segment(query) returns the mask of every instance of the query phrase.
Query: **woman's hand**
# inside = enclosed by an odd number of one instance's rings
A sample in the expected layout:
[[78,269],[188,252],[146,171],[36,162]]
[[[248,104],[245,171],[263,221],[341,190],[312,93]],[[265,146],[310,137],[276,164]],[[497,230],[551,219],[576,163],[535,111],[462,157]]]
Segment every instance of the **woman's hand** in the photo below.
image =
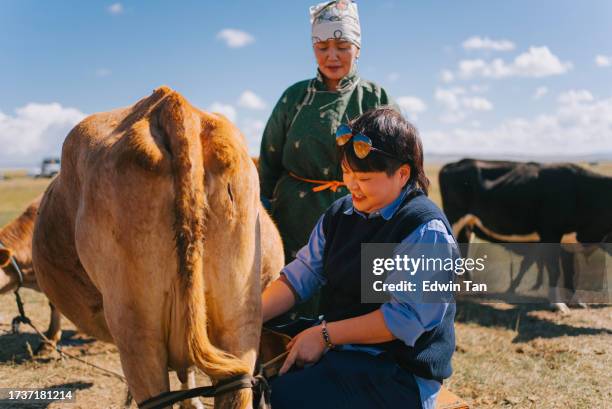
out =
[[279,376],[285,374],[295,363],[298,367],[302,367],[306,364],[311,364],[317,362],[324,353],[326,348],[321,331],[322,327],[320,325],[306,329],[298,334],[291,340],[287,346],[289,353],[284,363],[279,372]]

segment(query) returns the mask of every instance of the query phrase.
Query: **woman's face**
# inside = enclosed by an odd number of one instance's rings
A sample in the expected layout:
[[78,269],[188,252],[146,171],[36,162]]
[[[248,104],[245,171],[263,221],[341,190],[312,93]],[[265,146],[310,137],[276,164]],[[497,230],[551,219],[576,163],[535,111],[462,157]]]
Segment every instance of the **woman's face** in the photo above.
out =
[[342,40],[329,40],[318,42],[313,45],[315,55],[319,69],[326,78],[333,81],[338,81],[349,73],[355,61],[359,54],[359,49],[353,43]]
[[354,171],[349,167],[347,162],[344,159],[342,163],[343,180],[352,196],[354,208],[365,213],[371,213],[384,207],[392,203],[399,195],[402,189],[410,177],[410,167],[407,165],[402,165],[391,177],[384,172],[360,172]]

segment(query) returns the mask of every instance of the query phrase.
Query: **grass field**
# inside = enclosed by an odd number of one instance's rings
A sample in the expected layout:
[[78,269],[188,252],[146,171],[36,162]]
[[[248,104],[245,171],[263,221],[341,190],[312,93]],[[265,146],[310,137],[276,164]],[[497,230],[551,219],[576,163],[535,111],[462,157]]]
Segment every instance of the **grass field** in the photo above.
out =
[[50,181],[49,179],[34,179],[26,177],[22,175],[18,175],[6,180],[0,180],[0,226],[2,226],[20,214],[25,210],[26,205],[36,197],[43,192]]
[[[586,310],[574,310],[567,317],[548,311],[547,305],[474,304],[465,302],[459,304],[456,323],[457,347],[453,360],[454,374],[445,384],[450,389],[468,401],[475,408],[612,408],[612,383],[609,378],[612,365],[612,306],[594,306]],[[100,373],[76,361],[58,359],[54,356],[32,359],[28,352],[28,345],[35,349],[39,342],[36,335],[24,327],[22,334],[9,334],[10,322],[17,312],[12,294],[0,295],[0,387],[69,387],[78,389],[76,403],[68,405],[57,403],[40,406],[15,405],[15,408],[36,407],[61,408],[121,408],[125,397],[126,385],[114,378]],[[20,213],[29,201],[42,192],[49,181],[18,177],[0,182],[0,226]],[[65,350],[95,364],[121,373],[121,368],[116,348],[75,332],[75,327],[68,323],[62,341]],[[38,327],[45,328],[48,322],[48,309],[44,295],[25,289],[24,294],[26,310]],[[426,169],[432,181],[430,196],[439,204],[440,198],[437,177],[439,166],[433,165]],[[596,171],[612,176],[612,163],[590,167]],[[179,389],[176,377],[171,376],[173,389]],[[205,376],[198,376],[200,386],[207,383]]]

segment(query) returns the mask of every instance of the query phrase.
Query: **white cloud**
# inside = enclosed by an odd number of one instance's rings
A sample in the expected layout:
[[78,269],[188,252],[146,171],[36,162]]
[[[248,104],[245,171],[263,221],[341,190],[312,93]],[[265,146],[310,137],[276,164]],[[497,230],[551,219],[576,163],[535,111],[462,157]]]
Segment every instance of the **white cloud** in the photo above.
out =
[[516,74],[520,76],[526,76],[539,77],[562,74],[570,70],[573,66],[571,62],[561,62],[558,57],[551,53],[548,47],[530,47],[528,52],[522,54],[515,58],[513,65],[513,69]]
[[236,110],[232,105],[219,102],[213,102],[207,110],[215,113],[219,113],[227,117],[230,121],[235,122],[237,118],[237,114]]
[[612,66],[612,56],[598,55],[595,58],[595,64],[599,67],[608,67]]
[[118,3],[114,3],[107,7],[107,11],[111,14],[116,15],[122,14],[124,10],[122,3],[116,2]]
[[238,101],[238,105],[246,108],[258,110],[265,109],[266,105],[264,101],[257,95],[253,92],[249,90],[245,90],[240,96]]
[[231,48],[238,48],[243,47],[254,42],[255,38],[250,34],[241,30],[233,29],[224,29],[217,33],[217,38],[225,41],[226,45]]
[[440,75],[441,80],[445,83],[449,83],[453,81],[454,79],[454,74],[451,72],[453,71],[447,70],[446,69],[442,71]]
[[490,101],[485,98],[481,97],[466,97],[461,99],[462,106],[469,109],[476,111],[489,111],[493,109],[493,105]]
[[474,93],[484,93],[488,91],[489,90],[489,86],[488,85],[484,85],[474,84],[470,86],[470,91]]
[[481,50],[504,51],[509,51],[515,49],[515,45],[513,42],[504,39],[500,40],[493,40],[487,37],[482,38],[478,36],[474,36],[469,38],[462,43],[463,48],[467,50]]
[[463,111],[457,111],[448,111],[440,115],[439,119],[442,123],[449,124],[459,123],[463,121],[467,117],[467,113]]
[[0,152],[0,162],[13,164],[26,162],[36,163],[44,156],[55,156],[60,154],[63,141],[72,127],[86,116],[79,109],[64,107],[58,103],[41,104],[37,103],[29,103],[24,106],[15,110],[15,115],[6,115],[0,111],[0,144],[3,148]]
[[412,96],[401,96],[396,99],[397,103],[404,114],[408,117],[413,120],[417,120],[419,114],[427,110],[427,105],[420,99],[416,97]]
[[469,60],[463,60],[459,62],[459,77],[466,79],[477,77],[495,78],[496,79],[515,76],[516,77],[541,77],[564,74],[574,67],[571,62],[563,62],[555,55],[551,53],[547,46],[541,47],[530,47],[528,51],[517,56],[511,63],[507,63],[499,58],[489,62],[481,59]]
[[584,102],[590,102],[594,100],[593,94],[587,90],[570,90],[559,95],[558,100],[559,104],[572,105],[577,105]]
[[459,77],[466,79],[479,76],[484,77],[500,78],[502,77],[511,75],[511,69],[500,59],[496,59],[489,63],[481,59],[477,59],[473,60],[461,60],[459,63]]
[[447,109],[453,111],[460,109],[460,101],[458,96],[466,93],[465,89],[461,87],[454,87],[452,88],[443,89],[441,88],[437,88],[434,95],[435,99],[443,105]]
[[[433,97],[444,107],[445,111],[439,118],[443,123],[457,123],[462,121],[471,113],[475,111],[489,111],[493,109],[493,105],[488,99],[478,96],[470,96],[465,88],[461,87],[454,87],[450,88],[437,88]],[[478,91],[482,91],[483,87],[477,87]]]
[[563,98],[559,97],[559,104],[554,112],[529,118],[514,118],[505,120],[492,128],[458,127],[449,131],[431,130],[424,130],[422,134],[425,151],[431,153],[475,156],[480,155],[496,156],[519,155],[525,156],[542,155],[581,155],[607,153],[612,153],[612,98],[596,99],[586,90],[566,92]]
[[105,68],[100,68],[95,71],[96,76],[101,78],[110,76],[112,73],[113,72],[109,69]]
[[541,98],[548,93],[548,88],[544,86],[537,87],[532,96],[533,99],[537,100]]

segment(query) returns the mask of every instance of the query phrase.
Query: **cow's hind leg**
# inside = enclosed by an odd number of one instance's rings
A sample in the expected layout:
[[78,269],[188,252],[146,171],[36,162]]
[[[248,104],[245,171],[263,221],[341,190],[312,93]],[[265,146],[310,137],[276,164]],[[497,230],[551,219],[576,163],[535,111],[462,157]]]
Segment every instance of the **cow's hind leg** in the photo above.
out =
[[576,308],[588,308],[588,305],[579,299],[576,290],[576,286],[577,272],[575,263],[576,253],[575,253],[561,249],[561,258],[563,273],[563,278],[564,288],[572,293],[570,304],[571,307]]
[[537,290],[543,285],[544,273],[544,262],[541,257],[538,257],[536,262],[537,264],[537,277],[536,281],[532,287],[531,290]]
[[506,292],[509,293],[515,293],[517,289],[522,281],[526,273],[534,262],[535,262],[533,254],[529,253],[524,256],[521,262],[517,276],[512,280],[510,285]]
[[105,307],[105,315],[109,329],[118,348],[123,371],[130,387],[130,391],[135,401],[139,403],[169,390],[168,362],[167,353],[159,321],[150,316],[146,315],[142,312],[138,301],[129,300],[126,294],[120,295],[120,291],[116,291],[116,299],[111,296],[109,300],[105,299],[105,305],[113,306],[119,310],[112,311],[112,307]]
[[[566,304],[562,301],[562,297],[559,286],[559,280],[561,276],[560,261],[560,246],[552,244],[543,248],[545,252],[545,262],[549,276],[549,299],[552,309],[562,314],[568,314],[570,311]],[[560,243],[561,237],[547,237],[542,234],[542,243]]]
[[[205,407],[198,397],[180,402],[179,407],[182,409],[205,409]],[[187,377],[186,381],[181,383],[181,390],[187,390],[192,389],[196,387],[195,373],[195,369],[189,369],[187,373]]]
[[49,325],[47,330],[44,334],[50,342],[42,342],[38,347],[36,351],[36,355],[44,355],[53,352],[56,348],[61,338],[61,314],[55,306],[51,303],[49,303],[50,310],[51,312]]
[[61,314],[53,304],[49,303],[51,314],[49,326],[45,334],[46,337],[51,341],[55,343],[59,343],[61,336]]

